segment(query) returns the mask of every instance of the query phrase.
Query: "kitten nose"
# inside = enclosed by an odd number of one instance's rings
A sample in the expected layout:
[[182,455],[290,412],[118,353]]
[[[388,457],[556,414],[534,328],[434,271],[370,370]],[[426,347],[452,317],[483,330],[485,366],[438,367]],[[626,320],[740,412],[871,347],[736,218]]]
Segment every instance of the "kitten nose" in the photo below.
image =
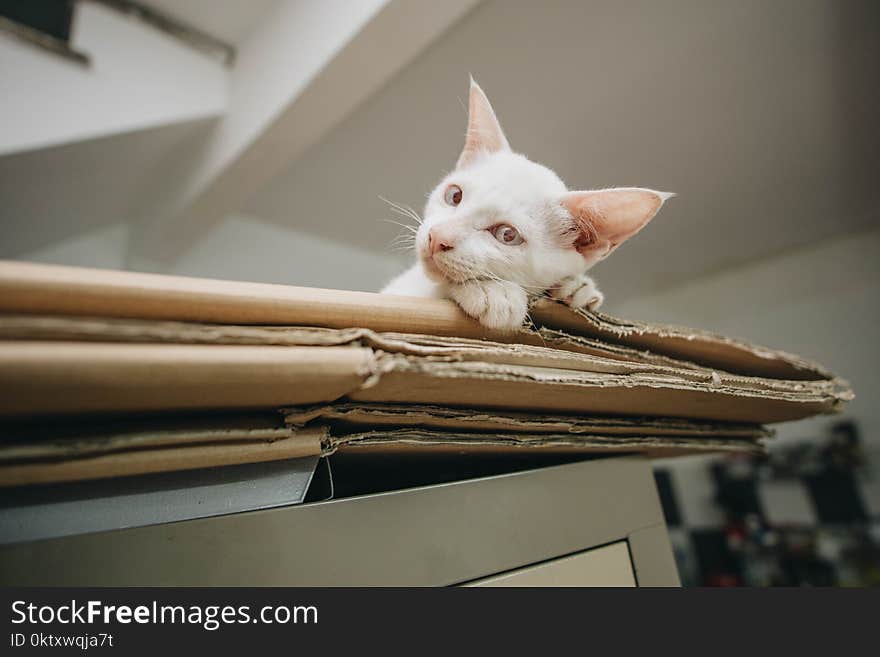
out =
[[433,228],[428,235],[428,244],[429,250],[432,256],[436,254],[437,252],[453,250],[453,245],[449,243],[450,242],[435,234]]

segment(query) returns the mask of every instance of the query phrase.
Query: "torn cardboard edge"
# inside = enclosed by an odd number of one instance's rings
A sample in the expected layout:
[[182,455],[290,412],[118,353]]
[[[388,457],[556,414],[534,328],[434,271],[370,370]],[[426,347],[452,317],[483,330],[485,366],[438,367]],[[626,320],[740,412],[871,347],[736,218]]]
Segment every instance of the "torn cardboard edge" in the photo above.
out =
[[[489,331],[465,315],[454,303],[444,300],[205,279],[5,261],[0,261],[0,312],[25,314],[64,315],[218,323],[312,326],[342,329],[356,327],[382,332],[399,332],[494,340],[498,342],[533,342],[540,334],[526,329],[510,334]],[[816,380],[833,378],[824,368],[803,358],[702,331],[657,324],[619,320],[603,314],[576,312],[554,301],[539,298],[531,307],[530,315],[537,326],[666,356],[682,361],[697,362],[735,374],[792,380]]]
[[535,322],[548,327],[606,342],[623,344],[633,348],[665,355],[678,360],[700,362],[704,367],[716,368],[733,374],[793,380],[833,379],[834,375],[817,363],[793,354],[752,344],[746,341],[706,331],[673,325],[619,319],[603,313],[571,308],[549,299],[539,298],[530,306],[530,314]]
[[711,372],[625,362],[596,357],[516,345],[461,346],[438,355],[394,353],[353,343],[336,346],[269,346],[47,342],[0,342],[0,415],[17,416],[70,413],[218,409],[252,409],[323,403],[339,400],[494,408],[535,412],[682,417],[733,422],[770,423],[836,411],[852,394],[838,381],[786,381],[739,377]]
[[123,423],[103,428],[97,424],[90,434],[88,424],[81,426],[73,439],[48,438],[42,441],[0,443],[0,487],[55,483],[214,467],[340,453],[428,454],[438,452],[467,454],[524,452],[531,450],[547,453],[637,453],[655,457],[666,457],[684,454],[733,452],[758,453],[764,449],[757,439],[706,435],[595,435],[587,433],[519,432],[510,430],[485,433],[441,428],[391,427],[385,426],[354,430],[338,425],[317,424],[295,428],[284,425],[280,414],[275,428],[263,426],[246,429],[248,420],[207,418],[202,429],[191,419],[185,429],[175,427],[175,418],[164,418],[149,431],[131,421],[127,432]]
[[334,404],[284,409],[270,413],[252,414],[206,414],[195,416],[167,416],[101,420],[12,422],[0,423],[0,466],[42,461],[49,462],[170,448],[186,449],[194,446],[259,444],[294,438],[298,433],[318,430],[338,441],[350,442],[345,436],[370,436],[371,445],[382,432],[393,440],[420,432],[442,442],[441,436],[467,435],[469,439],[495,444],[500,436],[507,436],[501,444],[522,438],[518,444],[539,445],[546,442],[556,445],[578,445],[583,440],[616,444],[629,440],[684,441],[691,445],[701,441],[755,442],[772,437],[773,432],[758,425],[703,422],[666,418],[535,416],[513,412],[488,412],[477,409],[455,409],[432,406],[400,406],[384,404]]
[[372,348],[376,351],[443,360],[472,361],[623,374],[639,372],[678,376],[686,379],[760,389],[811,389],[829,390],[846,384],[836,379],[805,382],[742,376],[704,367],[696,363],[657,358],[644,352],[594,349],[590,353],[548,344],[516,344],[428,335],[377,332],[364,328],[334,329],[315,327],[270,327],[196,324],[112,319],[17,316],[0,316],[0,340],[34,340],[132,343],[294,346],[333,347],[346,345]]
[[[18,315],[0,315],[0,340],[29,340],[153,343],[264,345],[285,346],[334,346],[362,341],[370,346],[418,355],[442,353],[443,348],[452,350],[463,346],[516,349],[508,340],[502,343],[467,338],[387,332],[381,333],[362,328],[335,329],[319,327],[204,324],[180,322],[103,318]],[[523,339],[521,347],[538,347],[559,352],[571,352],[606,358],[687,369],[705,369],[696,364],[625,347],[542,328],[538,333],[524,331],[515,335]]]
[[818,414],[837,412],[844,401],[835,394],[816,390],[754,390],[654,375],[597,373],[536,367],[474,363],[425,362],[393,354],[384,354],[380,359],[380,374],[372,382],[346,395],[348,400],[363,402],[407,403],[457,406],[475,406],[540,413],[551,412],[590,414],[669,416],[733,422],[773,423],[803,418]]
[[616,437],[566,434],[474,434],[452,431],[436,431],[405,429],[390,430],[385,429],[378,431],[367,431],[339,436],[329,435],[325,454],[367,452],[397,453],[419,451],[469,454],[482,453],[502,453],[519,450],[537,450],[554,453],[636,453],[654,457],[730,452],[759,454],[765,450],[761,444],[746,440],[728,440],[717,438],[692,439],[667,437],[621,436]]
[[668,418],[537,416],[513,412],[489,412],[476,409],[453,409],[433,406],[341,403],[337,404],[287,408],[265,413],[140,416],[133,418],[104,418],[91,416],[78,421],[68,418],[0,423],[0,465],[37,461],[55,461],[170,447],[186,448],[197,445],[272,442],[294,437],[297,432],[319,428],[335,436],[381,431],[426,431],[438,436],[440,432],[462,433],[491,442],[497,434],[527,436],[534,444],[543,435],[567,436],[578,441],[580,436],[611,441],[633,438],[663,440],[667,438],[692,442],[704,439],[756,442],[773,436],[773,432],[759,425],[701,422]]
[[173,447],[185,448],[194,445],[271,442],[293,437],[299,427],[285,426],[279,419],[278,412],[270,415],[252,415],[185,417],[145,417],[128,420],[113,419],[109,420],[96,419],[65,422],[0,423],[0,465],[28,461],[72,459],[114,453]]
[[13,462],[0,464],[0,487],[6,487],[88,480],[162,472],[186,470],[288,459],[319,455],[322,451],[322,442],[326,437],[326,429],[314,428],[294,432],[288,437],[275,440],[250,440],[242,442],[222,441],[218,444],[203,444],[112,452],[104,454],[91,454],[78,458],[69,458],[51,461]]
[[478,409],[454,408],[427,405],[361,404],[343,403],[281,409],[285,424],[298,428],[317,422],[344,427],[350,431],[360,428],[426,429],[464,431],[471,434],[499,432],[504,433],[515,432],[533,434],[581,434],[599,436],[669,436],[695,438],[745,439],[755,441],[772,437],[775,433],[764,426],[753,424],[703,422],[678,418],[535,415],[513,411],[490,411]]
[[271,409],[287,405],[325,402],[337,399],[368,384],[376,374],[377,363],[372,349],[352,347],[279,347],[79,343],[57,342],[2,342],[0,349],[0,416],[19,417],[70,414],[154,411]]

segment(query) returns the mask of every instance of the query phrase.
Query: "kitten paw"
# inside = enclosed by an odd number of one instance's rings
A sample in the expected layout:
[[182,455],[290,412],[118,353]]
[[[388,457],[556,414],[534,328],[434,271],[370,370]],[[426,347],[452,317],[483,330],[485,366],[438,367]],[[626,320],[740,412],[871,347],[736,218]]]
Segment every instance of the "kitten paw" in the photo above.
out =
[[476,319],[487,328],[504,331],[514,331],[522,325],[527,315],[528,303],[526,292],[514,283],[490,281],[470,281],[465,283],[451,287],[449,291],[450,297],[470,316]]
[[571,307],[577,309],[597,310],[602,304],[604,300],[604,296],[598,289],[593,279],[583,274],[565,279],[557,286],[549,290],[550,296],[565,303]]

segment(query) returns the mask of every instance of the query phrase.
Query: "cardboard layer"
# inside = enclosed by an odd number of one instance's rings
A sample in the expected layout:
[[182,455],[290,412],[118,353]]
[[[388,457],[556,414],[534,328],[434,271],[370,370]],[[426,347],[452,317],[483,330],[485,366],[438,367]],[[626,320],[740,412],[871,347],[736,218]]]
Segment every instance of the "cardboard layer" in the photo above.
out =
[[316,347],[273,347],[180,345],[7,342],[0,345],[0,415],[26,415],[60,413],[228,408],[232,409],[261,408],[332,401],[366,383],[374,373],[375,361],[372,350],[353,347],[328,348]]
[[690,439],[685,438],[624,436],[617,437],[562,434],[474,434],[462,432],[401,429],[395,430],[367,431],[336,436],[332,435],[328,440],[329,448],[324,452],[369,450],[374,452],[395,453],[418,451],[462,452],[467,453],[506,452],[513,450],[537,450],[559,453],[585,452],[590,453],[640,453],[652,456],[667,456],[703,453],[729,452],[760,453],[764,447],[752,441],[710,438]]
[[275,440],[181,446],[110,453],[56,461],[18,462],[0,464],[0,487],[4,487],[95,479],[151,473],[270,461],[317,455],[321,453],[321,443],[325,433],[319,429],[310,429],[297,432],[289,437]]
[[511,335],[496,336],[501,342],[456,337],[393,332],[378,332],[361,328],[333,329],[319,327],[234,325],[194,323],[147,320],[80,317],[18,315],[0,315],[0,340],[40,340],[106,342],[134,342],[196,344],[284,345],[333,346],[361,341],[374,347],[411,354],[440,353],[465,346],[485,349],[487,344],[495,348],[516,349],[508,346],[515,339],[520,346],[535,346],[561,353],[556,357],[563,358],[566,352],[597,356],[603,358],[653,364],[686,369],[701,369],[696,364],[600,341],[543,329],[539,332],[521,331]]
[[487,333],[480,325],[469,318],[453,303],[435,299],[421,299],[357,292],[117,271],[0,260],[0,312],[33,314],[152,319],[216,323],[321,326],[335,328],[363,327],[379,331],[397,330],[481,338]]
[[816,380],[833,378],[832,374],[816,363],[792,354],[750,344],[746,342],[705,331],[677,326],[617,319],[603,313],[571,309],[548,299],[539,299],[530,307],[530,314],[535,322],[543,326],[559,329],[575,335],[586,336],[612,343],[617,343],[686,361],[694,361],[706,366],[735,374],[793,380]]
[[336,329],[309,327],[271,327],[120,320],[0,315],[0,339],[42,339],[56,341],[87,340],[97,342],[141,342],[183,344],[325,346],[347,345],[369,347],[376,351],[443,360],[469,361],[624,374],[647,373],[744,388],[788,391],[792,390],[840,393],[842,399],[848,396],[846,384],[839,380],[789,381],[772,378],[746,377],[664,357],[660,359],[644,352],[594,349],[588,352],[563,348],[556,344],[514,344],[462,338],[389,332],[380,333],[362,328]]
[[351,400],[369,402],[411,403],[516,410],[538,413],[546,411],[585,414],[674,416],[687,418],[736,422],[770,423],[787,421],[836,411],[841,401],[832,394],[757,392],[649,376],[597,374],[540,368],[497,366],[465,367],[473,364],[433,363],[430,368],[399,361],[386,369],[374,385],[354,391],[347,396]]
[[[848,391],[839,389],[834,382],[791,382],[724,376],[714,373],[621,362],[575,354],[542,356],[543,352],[516,347],[509,351],[457,349],[440,355],[393,353],[350,344],[331,347],[25,342],[0,342],[0,415],[15,416],[60,413],[269,408],[329,402],[345,397],[356,401],[427,404],[539,412],[554,411],[583,414],[648,415],[755,423],[785,421],[833,411],[847,398]],[[540,365],[561,362],[572,369]]]
[[792,381],[735,375],[700,366],[694,363],[665,358],[659,359],[645,352],[592,349],[588,352],[565,348],[555,343],[515,344],[463,338],[389,332],[380,333],[362,328],[334,329],[310,327],[268,327],[75,318],[16,316],[0,316],[0,339],[108,342],[235,345],[336,346],[347,345],[369,347],[376,351],[427,358],[543,367],[623,374],[630,373],[651,373],[676,376],[686,379],[760,389],[798,390],[811,389],[823,391],[842,388],[842,383],[835,380]]
[[294,427],[301,427],[313,423],[328,423],[357,428],[401,428],[463,431],[470,433],[516,432],[534,434],[578,434],[600,436],[662,436],[756,440],[772,437],[773,432],[759,425],[751,424],[708,422],[671,418],[529,414],[512,411],[490,411],[472,408],[454,408],[438,406],[355,403],[340,403],[283,409],[285,422]]
[[[353,292],[101,270],[5,261],[0,263],[0,312],[51,315],[66,315],[220,323],[315,326],[334,328],[365,328],[377,331],[390,331],[532,343],[537,333],[524,330],[512,335],[488,332],[449,301]],[[619,320],[606,315],[574,312],[562,305],[542,298],[532,306],[531,317],[540,326],[606,342],[744,375],[793,380],[815,380],[831,378],[827,371],[799,357],[696,330]]]
[[[726,426],[677,420],[634,421],[623,418],[530,418],[521,414],[503,415],[427,407],[411,408],[407,416],[434,414],[438,420],[433,427],[392,425],[390,421],[403,415],[403,408],[342,404],[337,408],[349,421],[338,421],[331,407],[292,409],[268,414],[135,417],[123,419],[85,418],[81,420],[14,422],[0,423],[0,487],[84,480],[330,454],[341,451],[424,454],[439,452],[483,454],[535,451],[547,453],[639,453],[654,457],[713,452],[756,452],[764,449],[758,439],[768,434],[758,428],[735,425],[725,434]],[[290,421],[297,418],[307,426],[293,426]]]
[[81,418],[62,417],[44,418],[29,422],[13,421],[0,422],[0,464],[29,461],[70,459],[102,454],[118,453],[168,447],[231,443],[266,442],[293,437],[295,428],[286,424],[278,412],[260,414],[202,414],[194,416],[168,415],[107,418],[88,416]]

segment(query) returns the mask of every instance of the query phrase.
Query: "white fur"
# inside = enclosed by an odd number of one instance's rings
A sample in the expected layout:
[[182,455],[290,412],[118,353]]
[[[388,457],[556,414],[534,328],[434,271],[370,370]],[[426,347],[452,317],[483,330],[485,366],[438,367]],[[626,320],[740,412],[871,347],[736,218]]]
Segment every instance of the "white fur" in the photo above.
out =
[[[468,141],[457,168],[443,179],[429,196],[415,239],[416,262],[410,269],[393,279],[381,292],[391,294],[454,299],[466,313],[493,329],[512,330],[522,325],[527,315],[528,295],[549,294],[575,307],[597,309],[605,298],[585,272],[617,245],[593,252],[577,249],[574,244],[578,226],[561,202],[568,188],[552,170],[510,150],[483,92],[472,81],[471,96],[471,119]],[[496,240],[490,229],[499,224],[510,224],[525,239],[521,245],[505,245]],[[449,250],[431,255],[427,236],[432,229],[441,232],[455,246]],[[499,150],[482,152],[471,140],[494,129]],[[448,205],[444,199],[445,190],[453,183],[462,189],[462,200],[459,206]],[[482,112],[481,121],[490,121],[490,125],[473,126],[476,111]],[[665,197],[652,191],[662,201]]]

